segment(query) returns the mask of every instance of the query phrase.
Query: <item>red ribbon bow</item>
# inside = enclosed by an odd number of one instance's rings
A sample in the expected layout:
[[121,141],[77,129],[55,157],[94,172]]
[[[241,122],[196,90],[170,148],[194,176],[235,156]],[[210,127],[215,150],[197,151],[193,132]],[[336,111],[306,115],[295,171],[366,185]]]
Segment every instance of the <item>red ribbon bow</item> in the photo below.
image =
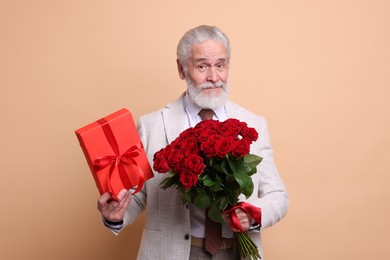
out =
[[249,204],[245,202],[240,202],[231,208],[227,210],[225,210],[225,213],[227,213],[230,220],[229,224],[233,231],[239,230],[242,233],[246,232],[243,230],[240,222],[235,211],[235,210],[239,208],[243,210],[253,218],[257,223],[261,225],[261,218],[262,214],[261,209],[253,205]]
[[141,153],[142,143],[140,142],[137,144],[130,147],[127,151],[122,154],[119,153],[119,148],[117,142],[110,126],[106,120],[103,118],[97,121],[101,125],[106,138],[113,150],[116,155],[111,155],[105,156],[95,159],[93,167],[96,172],[110,166],[108,182],[110,192],[113,193],[113,197],[118,200],[117,195],[113,190],[111,180],[111,178],[115,168],[118,167],[119,176],[125,189],[129,189],[133,186],[128,176],[128,172],[134,173],[138,171],[138,182],[137,189],[132,193],[133,195],[140,191],[142,187],[145,180],[144,173],[142,169],[134,158],[136,158]]

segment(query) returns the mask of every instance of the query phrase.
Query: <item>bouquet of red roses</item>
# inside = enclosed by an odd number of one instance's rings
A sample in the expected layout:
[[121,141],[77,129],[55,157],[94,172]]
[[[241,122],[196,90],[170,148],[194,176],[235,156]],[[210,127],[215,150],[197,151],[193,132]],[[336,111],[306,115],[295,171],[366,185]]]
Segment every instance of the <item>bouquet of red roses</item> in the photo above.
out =
[[250,176],[257,172],[256,168],[263,158],[249,153],[251,143],[258,139],[258,133],[254,128],[248,127],[246,123],[235,119],[228,119],[223,122],[212,120],[203,120],[194,127],[184,131],[171,143],[164,148],[155,153],[153,169],[161,173],[168,173],[168,177],[163,180],[160,185],[164,189],[173,186],[181,192],[183,203],[192,203],[201,208],[208,209],[208,217],[219,224],[224,222],[223,215],[227,212],[232,213],[230,217],[233,230],[241,230],[234,233],[236,241],[235,248],[242,257],[250,257],[254,259],[260,257],[256,246],[247,234],[241,228],[240,224],[234,223],[236,217],[233,209],[238,206],[238,197],[241,193],[248,197],[253,193],[253,183]]

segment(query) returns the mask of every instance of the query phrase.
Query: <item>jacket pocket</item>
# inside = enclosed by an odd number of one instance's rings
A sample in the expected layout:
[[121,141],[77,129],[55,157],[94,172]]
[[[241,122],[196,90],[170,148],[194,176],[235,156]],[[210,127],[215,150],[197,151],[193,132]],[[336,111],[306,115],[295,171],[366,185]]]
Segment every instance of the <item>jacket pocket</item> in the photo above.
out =
[[153,230],[145,228],[143,232],[137,260],[153,260],[158,259],[165,260],[165,258],[163,248],[163,232],[161,231]]

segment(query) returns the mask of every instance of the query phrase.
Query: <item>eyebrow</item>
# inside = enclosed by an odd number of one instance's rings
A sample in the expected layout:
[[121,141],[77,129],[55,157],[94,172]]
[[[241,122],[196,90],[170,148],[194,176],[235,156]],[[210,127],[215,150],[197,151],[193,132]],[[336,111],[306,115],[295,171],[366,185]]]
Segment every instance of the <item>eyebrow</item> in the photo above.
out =
[[[195,59],[195,61],[196,63],[201,62],[208,61],[208,59],[206,58],[199,58]],[[225,58],[219,58],[218,57],[217,62],[225,62],[228,60]]]

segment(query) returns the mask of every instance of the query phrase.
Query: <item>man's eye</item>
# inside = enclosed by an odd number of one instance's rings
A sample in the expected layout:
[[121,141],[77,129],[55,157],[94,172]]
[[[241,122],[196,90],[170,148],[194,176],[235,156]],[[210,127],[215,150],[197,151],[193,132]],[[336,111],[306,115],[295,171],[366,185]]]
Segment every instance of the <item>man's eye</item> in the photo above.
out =
[[225,64],[223,63],[219,63],[221,64],[217,64],[216,67],[219,69],[223,69],[225,66]]
[[207,66],[203,65],[198,65],[198,69],[201,71],[205,71],[207,68]]

